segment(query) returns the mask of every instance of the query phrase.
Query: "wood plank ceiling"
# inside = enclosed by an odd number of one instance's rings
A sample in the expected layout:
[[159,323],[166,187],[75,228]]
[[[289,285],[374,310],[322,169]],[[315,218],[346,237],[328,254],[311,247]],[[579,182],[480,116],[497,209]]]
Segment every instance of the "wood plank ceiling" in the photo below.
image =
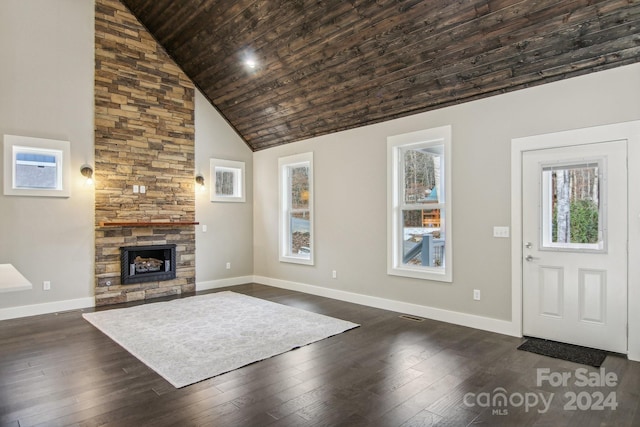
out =
[[[391,119],[564,78],[640,61],[640,0],[368,0],[122,0],[154,36],[254,151],[316,136]],[[251,57],[257,62],[252,70],[243,62]]]

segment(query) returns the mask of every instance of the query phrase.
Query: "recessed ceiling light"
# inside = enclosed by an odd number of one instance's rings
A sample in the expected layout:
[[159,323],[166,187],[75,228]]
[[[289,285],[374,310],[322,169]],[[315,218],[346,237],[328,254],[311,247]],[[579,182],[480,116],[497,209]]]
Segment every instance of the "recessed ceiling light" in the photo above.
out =
[[255,54],[252,49],[246,48],[241,54],[241,61],[246,70],[252,72],[257,69],[259,64]]

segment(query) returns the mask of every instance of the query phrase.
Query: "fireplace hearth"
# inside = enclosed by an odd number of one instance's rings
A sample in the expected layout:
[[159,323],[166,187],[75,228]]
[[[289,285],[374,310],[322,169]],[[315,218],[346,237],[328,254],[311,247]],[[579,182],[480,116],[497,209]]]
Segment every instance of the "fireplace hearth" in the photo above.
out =
[[121,247],[121,284],[132,284],[156,281],[172,280],[176,277],[176,244],[167,244],[165,245],[137,246]]

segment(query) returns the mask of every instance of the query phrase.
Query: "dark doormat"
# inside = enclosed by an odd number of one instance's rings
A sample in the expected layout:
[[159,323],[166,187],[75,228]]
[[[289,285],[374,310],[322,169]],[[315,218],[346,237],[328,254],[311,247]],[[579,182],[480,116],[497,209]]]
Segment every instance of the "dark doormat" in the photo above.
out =
[[604,361],[607,355],[606,351],[595,349],[569,344],[535,338],[529,338],[517,348],[521,350],[560,359],[595,367],[600,367]]

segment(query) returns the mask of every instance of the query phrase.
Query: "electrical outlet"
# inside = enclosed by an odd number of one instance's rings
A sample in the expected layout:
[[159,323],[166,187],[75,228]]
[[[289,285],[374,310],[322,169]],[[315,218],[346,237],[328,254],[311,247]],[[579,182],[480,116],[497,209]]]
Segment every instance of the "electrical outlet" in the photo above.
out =
[[231,264],[232,263],[228,262],[226,264],[226,269],[231,269]]
[[473,292],[473,299],[477,301],[479,301],[481,298],[481,294],[480,290],[476,289],[474,289]]
[[337,278],[337,272],[338,271],[334,270],[332,272],[332,278],[335,279]]
[[139,193],[139,186],[137,185],[133,185],[133,193]]
[[146,194],[146,188],[143,184],[141,187],[140,185],[140,193],[144,194],[145,192]]
[[51,282],[49,281],[43,281],[43,290],[48,291],[51,289]]
[[202,232],[207,232],[207,225],[202,225]]

